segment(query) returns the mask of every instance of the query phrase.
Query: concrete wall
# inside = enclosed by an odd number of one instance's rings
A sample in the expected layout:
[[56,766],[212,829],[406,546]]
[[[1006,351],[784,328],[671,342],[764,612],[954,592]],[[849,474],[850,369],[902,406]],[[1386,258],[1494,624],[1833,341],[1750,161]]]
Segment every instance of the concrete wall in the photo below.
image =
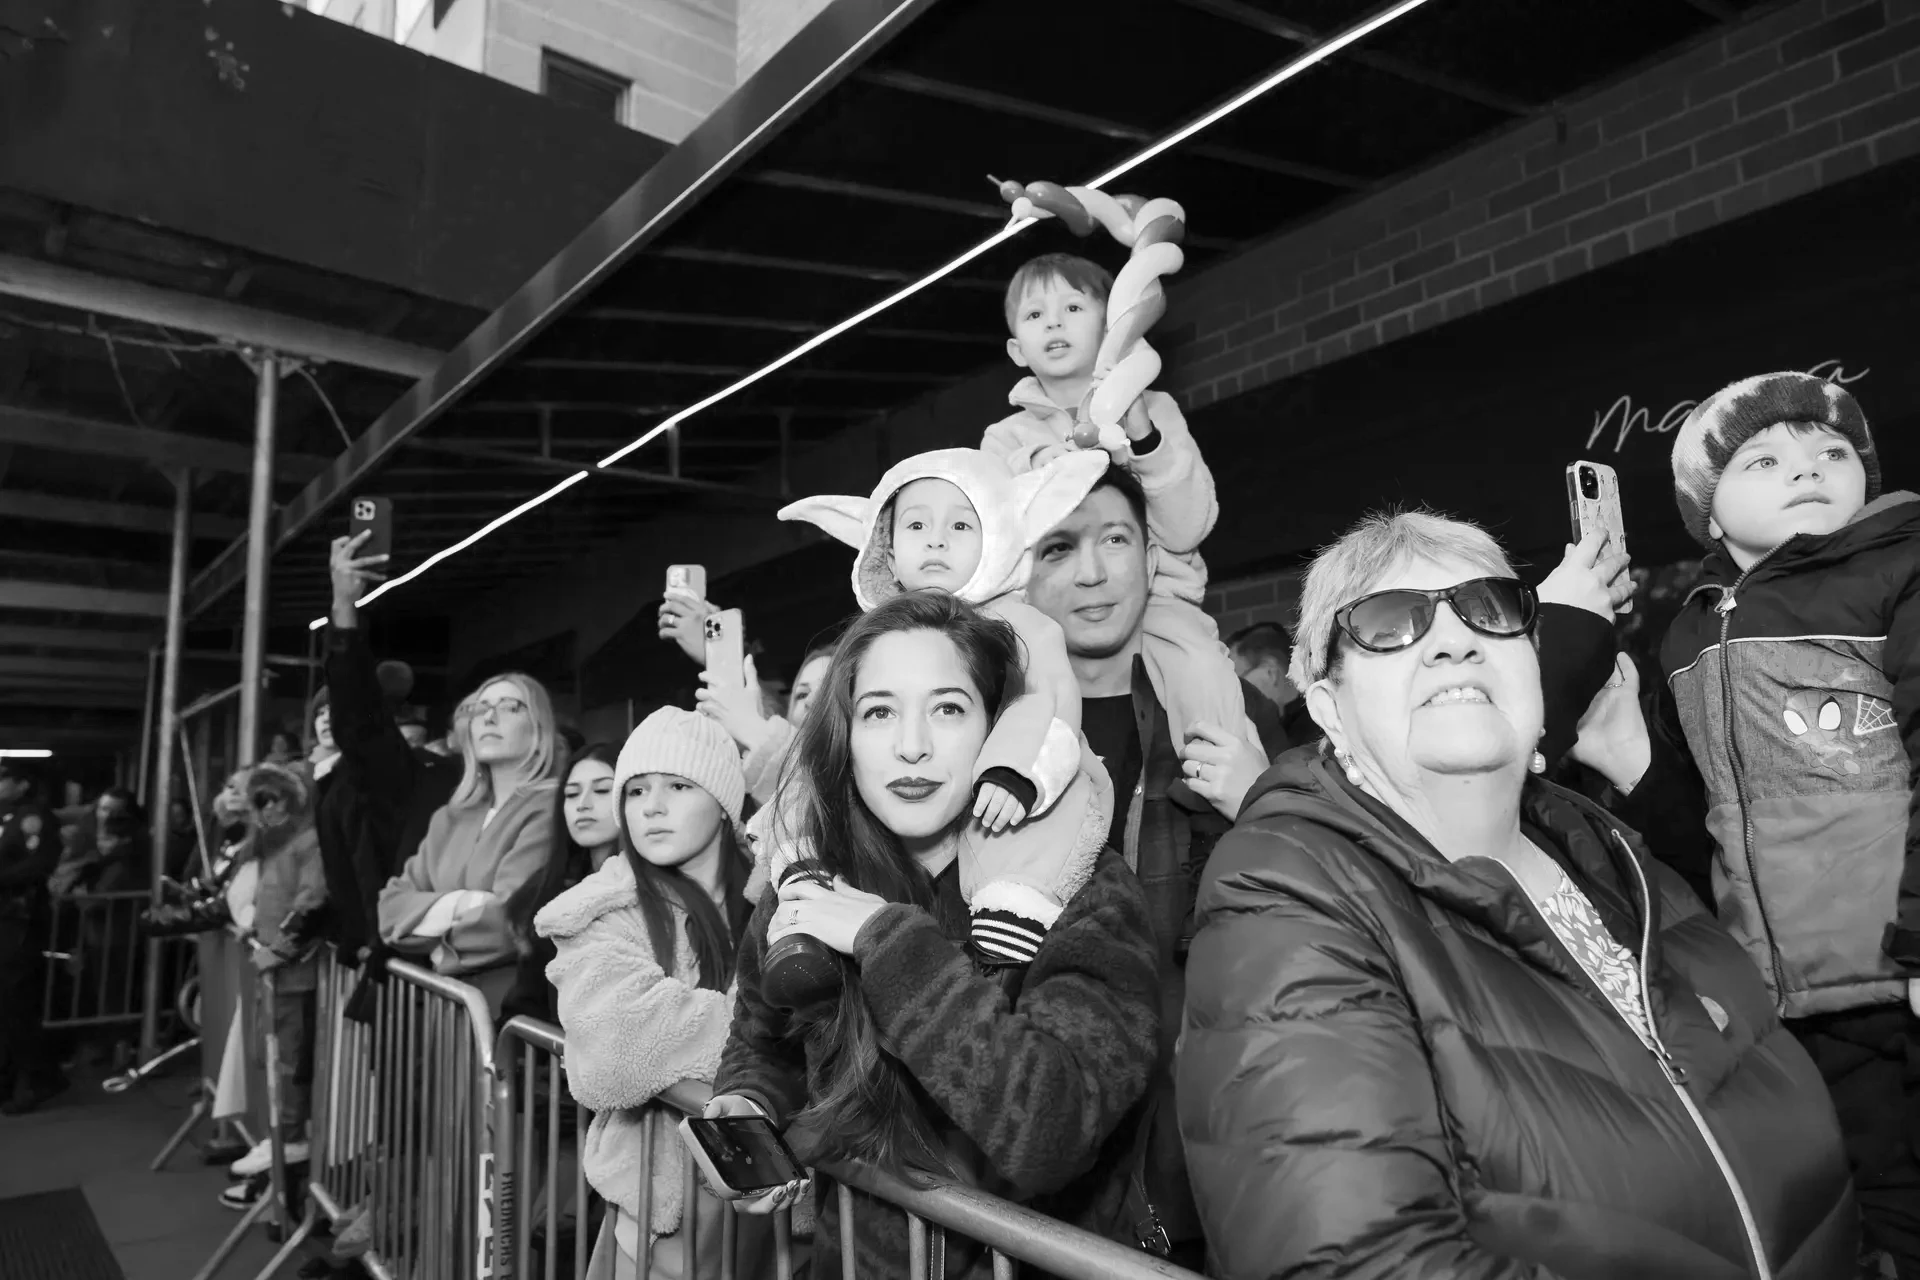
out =
[[831,0],[736,0],[737,12],[736,57],[736,83],[744,83],[800,30],[829,4]]
[[[1276,237],[1171,289],[1171,313],[1159,331],[1170,385],[1192,412],[1222,399],[1447,323],[1920,151],[1920,0],[1800,0],[1675,54],[1670,60],[1563,106],[1557,118],[1525,122],[1478,147]],[[588,653],[641,606],[634,584],[658,582],[668,562],[700,560],[714,579],[795,549],[799,534],[768,519],[711,518],[651,524],[580,557],[588,569],[481,601],[454,627],[455,636],[508,627],[516,644],[575,626]],[[794,462],[794,492],[861,490],[885,463],[920,449],[973,443],[983,425],[1001,414],[1012,371],[996,367],[875,423],[852,427]],[[1225,631],[1265,618],[1289,622],[1295,588],[1287,572],[1216,583],[1209,603]],[[755,0],[740,0],[743,33],[754,29]]]
[[[491,7],[484,72],[534,93],[540,90],[541,49],[551,49],[631,81],[624,125],[676,144],[731,93],[735,84],[735,30],[733,0],[485,0]],[[482,0],[457,0],[456,9]]]

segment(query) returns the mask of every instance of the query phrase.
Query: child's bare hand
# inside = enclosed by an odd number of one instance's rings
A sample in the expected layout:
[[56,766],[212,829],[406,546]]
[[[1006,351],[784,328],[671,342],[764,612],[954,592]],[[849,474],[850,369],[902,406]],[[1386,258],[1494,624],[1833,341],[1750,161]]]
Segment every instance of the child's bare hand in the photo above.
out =
[[1025,821],[1026,807],[1007,790],[989,781],[980,787],[973,813],[987,831],[994,834]]

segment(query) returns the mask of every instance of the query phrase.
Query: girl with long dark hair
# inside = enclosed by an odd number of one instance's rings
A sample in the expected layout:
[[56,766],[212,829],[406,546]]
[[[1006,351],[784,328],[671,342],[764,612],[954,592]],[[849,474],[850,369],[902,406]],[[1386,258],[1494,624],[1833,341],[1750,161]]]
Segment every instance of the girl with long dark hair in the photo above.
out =
[[545,973],[555,955],[553,943],[537,934],[533,921],[542,908],[601,868],[619,847],[619,820],[615,789],[615,770],[620,748],[615,743],[601,742],[586,746],[571,760],[552,807],[550,850],[544,871],[520,887],[508,901],[506,913],[520,956],[517,978],[503,1005],[502,1019],[524,1016],[551,1023],[558,1020],[553,989]]
[[[957,1179],[1129,1243],[1122,1209],[1135,1117],[1156,1061],[1159,1004],[1153,938],[1140,885],[1105,843],[1108,815],[1093,812],[1071,838],[1100,850],[1091,879],[1069,901],[1029,964],[989,965],[968,949],[968,910],[958,884],[957,845],[970,817],[974,765],[996,714],[1021,689],[1022,667],[1013,629],[944,591],[903,593],[855,620],[836,651],[790,762],[798,785],[797,822],[832,884],[791,876],[759,903],[740,948],[738,1005],[708,1115],[764,1114],[774,1121],[806,1164],[862,1159],[913,1178]],[[764,998],[760,979],[769,945],[793,934],[809,934],[843,957],[840,991],[810,1008],[787,1013]],[[855,1244],[859,1274],[900,1275],[909,1269],[904,1212],[856,1192]],[[839,1251],[836,1195],[817,1178],[816,1272],[835,1273]],[[803,1186],[796,1184],[740,1202],[749,1214],[793,1203]],[[983,1255],[951,1259],[945,1275],[991,1274]]]
[[[646,1105],[669,1088],[695,1104],[708,1094],[728,1031],[736,953],[751,911],[743,892],[750,866],[736,839],[746,792],[737,749],[723,728],[707,717],[671,707],[654,712],[629,737],[614,767],[619,854],[539,911],[534,928],[557,949],[549,970],[567,1043],[567,1080],[576,1103],[595,1112],[582,1157],[586,1178],[616,1210],[606,1218],[587,1273],[594,1280],[636,1276],[652,1280],[692,1280],[685,1245],[686,1213],[696,1213],[697,1234],[710,1243],[720,1241],[721,1204],[703,1191],[692,1206],[685,1204],[686,1158],[670,1124],[656,1124],[650,1188],[639,1183]],[[699,1277],[719,1276],[719,1249],[703,1249]],[[649,1196],[649,1239],[639,1238],[642,1195]]]

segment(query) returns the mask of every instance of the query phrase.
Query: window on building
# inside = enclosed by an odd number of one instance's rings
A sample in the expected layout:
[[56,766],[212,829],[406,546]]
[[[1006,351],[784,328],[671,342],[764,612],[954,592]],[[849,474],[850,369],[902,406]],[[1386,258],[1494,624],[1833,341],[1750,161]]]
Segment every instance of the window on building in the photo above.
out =
[[631,82],[585,63],[550,50],[543,50],[541,89],[543,95],[563,104],[589,110],[603,117],[623,122],[626,97]]

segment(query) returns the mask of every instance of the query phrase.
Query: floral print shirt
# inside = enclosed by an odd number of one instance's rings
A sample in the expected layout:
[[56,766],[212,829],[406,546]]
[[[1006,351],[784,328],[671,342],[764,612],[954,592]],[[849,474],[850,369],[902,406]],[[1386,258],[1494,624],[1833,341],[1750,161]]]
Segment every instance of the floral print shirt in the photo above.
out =
[[1645,1005],[1635,955],[1612,937],[1588,899],[1561,869],[1554,889],[1535,904],[1557,937],[1645,1044],[1653,1044],[1653,1034]]

